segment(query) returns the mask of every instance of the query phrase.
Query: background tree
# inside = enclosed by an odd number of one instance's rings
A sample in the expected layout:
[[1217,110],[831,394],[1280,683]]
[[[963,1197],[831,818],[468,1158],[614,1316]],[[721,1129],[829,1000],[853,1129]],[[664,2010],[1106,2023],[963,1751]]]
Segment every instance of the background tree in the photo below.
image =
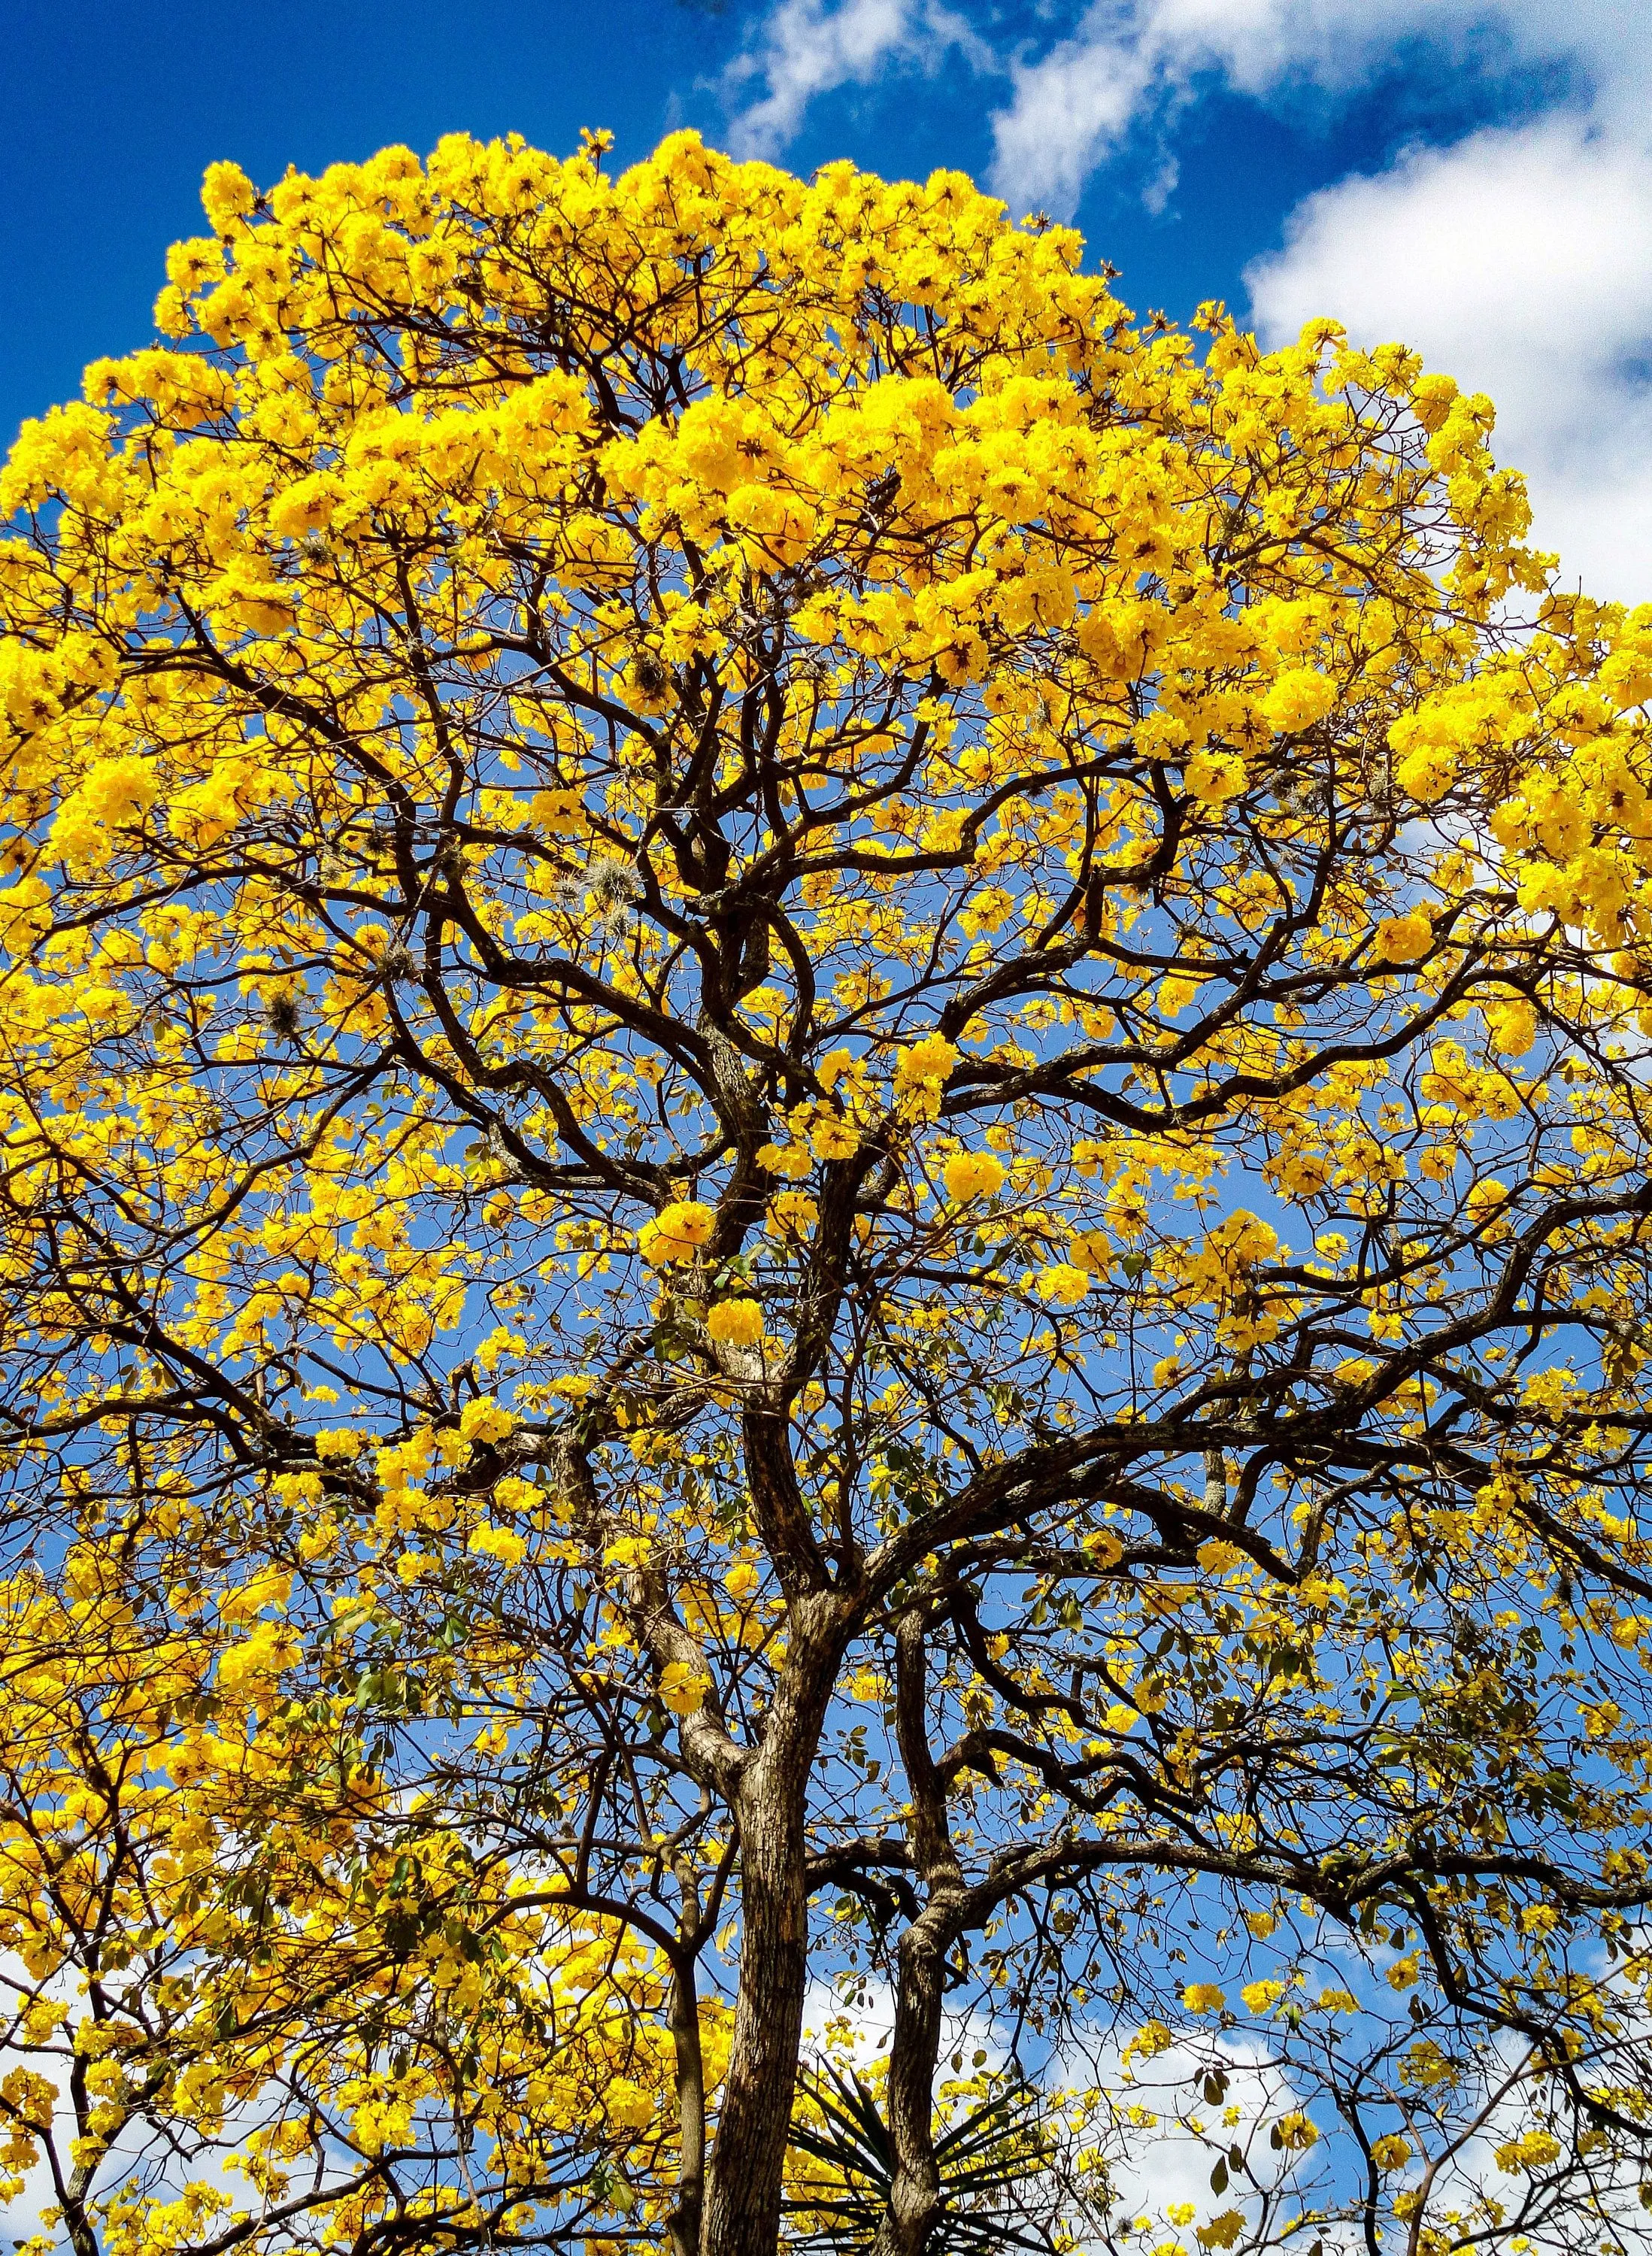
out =
[[[1066,229],[1015,226],[957,174],[893,187],[839,165],[807,184],[675,137],[629,173],[462,138],[256,191],[232,166],[208,174],[208,236],[173,250],[157,347],[91,370],[85,400],[26,427],[4,474],[4,1417],[10,1484],[0,1921],[13,2006],[0,2092],[13,2186],[41,2172],[75,2252],[667,2243],[682,2256],[756,2256],[847,2187],[880,2256],[917,2256],[970,2207],[957,2154],[1025,2159],[1024,2218],[1051,2244],[1312,2247],[1600,2245],[1635,2185],[1652,2086],[1643,2036],[1651,1579],[1637,1515],[1644,1475],[1652,618],[1557,593],[1481,400],[1322,323],[1270,356],[1210,307],[1190,336],[1133,321]],[[800,2049],[840,1976],[889,2034],[834,2163],[817,2082],[788,2164]],[[1140,2158],[1171,2127],[1201,2196],[1160,2216]]]

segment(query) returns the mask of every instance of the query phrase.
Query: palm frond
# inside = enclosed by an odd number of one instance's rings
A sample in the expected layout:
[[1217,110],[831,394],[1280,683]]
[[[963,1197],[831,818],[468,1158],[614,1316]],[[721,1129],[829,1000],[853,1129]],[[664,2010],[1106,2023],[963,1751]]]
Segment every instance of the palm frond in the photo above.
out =
[[[1023,2083],[996,2094],[947,2128],[935,2140],[935,2152],[941,2181],[942,2207],[926,2245],[925,2256],[995,2256],[995,2252],[1020,2250],[1047,2256],[1053,2242],[1036,2223],[1027,2193],[1048,2153],[1040,2124],[1041,2095]],[[791,2143],[796,2152],[819,2162],[833,2175],[827,2183],[787,2199],[785,2210],[794,2222],[786,2243],[801,2256],[868,2256],[889,2210],[894,2167],[888,2129],[875,2095],[856,2071],[829,2063],[800,2076],[800,2097],[817,2115],[794,2123]]]

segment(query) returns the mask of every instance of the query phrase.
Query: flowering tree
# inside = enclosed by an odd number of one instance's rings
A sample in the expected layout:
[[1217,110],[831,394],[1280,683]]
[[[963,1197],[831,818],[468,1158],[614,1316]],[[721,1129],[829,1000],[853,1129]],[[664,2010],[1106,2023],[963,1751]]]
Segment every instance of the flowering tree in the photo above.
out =
[[[1271,356],[1210,307],[1190,336],[1133,322],[1066,229],[1014,225],[957,174],[895,187],[839,165],[807,184],[675,137],[628,173],[459,138],[273,188],[212,168],[207,236],[172,251],[158,346],[91,370],[85,400],[26,427],[4,475],[4,1408],[9,1505],[0,1911],[7,2007],[0,2168],[43,2194],[75,2252],[659,2245],[688,2256],[769,2256],[782,2232],[913,2256],[1005,2196],[1005,2152],[1022,2181],[1013,2230],[1048,2245],[1260,2246],[1599,2245],[1636,2181],[1652,2087],[1642,2031],[1652,1565],[1637,1522],[1646,1428],[1652,617],[1555,593],[1480,399],[1320,323]],[[837,1980],[887,2029],[857,2079],[797,2082]],[[1198,2197],[1162,2215],[1130,2172],[1152,2125],[1197,2158]]]

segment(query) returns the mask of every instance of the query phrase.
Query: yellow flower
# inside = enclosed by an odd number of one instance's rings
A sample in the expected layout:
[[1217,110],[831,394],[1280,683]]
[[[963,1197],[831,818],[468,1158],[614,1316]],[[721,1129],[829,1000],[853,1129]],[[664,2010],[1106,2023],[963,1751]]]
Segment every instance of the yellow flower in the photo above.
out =
[[54,854],[67,862],[95,867],[108,861],[115,848],[109,831],[138,822],[160,797],[161,781],[153,762],[132,754],[102,759],[90,769],[77,790],[64,800],[52,828],[51,842]]
[[1408,796],[1421,804],[1430,805],[1441,798],[1455,780],[1458,765],[1450,749],[1435,744],[1420,748],[1401,761],[1394,771],[1396,781]]
[[1276,1979],[1264,1978],[1253,1981],[1242,1988],[1240,1994],[1247,2012],[1258,2014],[1269,2011],[1284,1994],[1284,1985]]
[[576,788],[560,788],[536,792],[529,801],[529,814],[534,828],[550,835],[579,835],[589,828],[589,818],[582,793]]
[[258,1625],[246,1639],[222,1651],[217,1660],[217,1683],[220,1690],[233,1696],[271,1681],[295,1665],[302,1652],[301,1642],[296,1633],[284,1625],[266,1623]]
[[113,824],[131,821],[153,807],[160,794],[160,779],[153,762],[137,756],[124,756],[99,761],[87,775],[77,796],[99,821]]
[[1188,2011],[1201,2014],[1218,2013],[1226,2006],[1225,1994],[1219,1985],[1201,1982],[1187,1985],[1183,1994],[1183,2002]]
[[1317,2128],[1307,2116],[1299,2111],[1293,2111],[1281,2116],[1275,2126],[1281,2147],[1288,2151],[1304,2151],[1317,2143],[1320,2134]]
[[945,1082],[957,1062],[958,1052],[954,1045],[936,1033],[899,1052],[896,1080],[904,1084],[916,1084],[932,1081]]
[[283,489],[272,497],[268,510],[271,530],[279,538],[299,540],[327,530],[347,500],[348,489],[334,472],[325,471],[310,475]]
[[1418,908],[1398,917],[1382,920],[1376,927],[1375,942],[1379,959],[1391,963],[1406,963],[1416,961],[1426,954],[1433,942],[1433,927],[1428,916]]
[[638,1243],[645,1262],[655,1267],[688,1262],[710,1241],[716,1226],[715,1209],[702,1201],[673,1202],[638,1232]]
[[677,1715],[689,1715],[698,1711],[703,1703],[710,1685],[704,1674],[687,1663],[674,1660],[665,1667],[660,1679],[660,1694],[664,1704]]
[[468,1547],[470,1553],[495,1560],[509,1569],[519,1564],[528,1547],[525,1539],[514,1531],[485,1524],[473,1530],[469,1539]]
[[784,1241],[795,1241],[806,1237],[818,1217],[818,1203],[811,1195],[799,1192],[781,1192],[770,1202],[767,1210],[766,1226],[770,1234]]
[[1237,1209],[1210,1233],[1208,1244],[1228,1266],[1241,1272],[1269,1258],[1277,1250],[1278,1236],[1270,1224],[1247,1209]]
[[1386,2174],[1402,2169],[1410,2160],[1413,2150],[1409,2141],[1402,2134],[1387,2133],[1373,2141],[1371,2151],[1373,2163],[1379,2171]]
[[1248,779],[1243,760],[1233,752],[1201,750],[1190,759],[1184,772],[1184,786],[1190,795],[1211,806],[1218,806],[1244,792]]
[[1507,1223],[1497,1226],[1497,1218],[1512,1196],[1508,1185],[1498,1178],[1486,1177],[1474,1183],[1466,1195],[1465,1207],[1468,1219],[1472,1225],[1484,1230],[1488,1239],[1507,1235]]
[[801,1181],[811,1173],[811,1150],[808,1145],[790,1142],[780,1144],[770,1142],[759,1146],[757,1155],[759,1164],[773,1174],[792,1181]]
[[459,1424],[460,1435],[466,1442],[491,1442],[507,1438],[515,1429],[517,1421],[513,1414],[491,1395],[477,1398],[467,1403],[462,1411]]
[[810,1142],[814,1156],[822,1162],[844,1160],[853,1157],[859,1146],[859,1136],[851,1122],[829,1114],[817,1121],[811,1132]]
[[1109,1274],[1112,1265],[1113,1249],[1104,1231],[1075,1232],[1070,1242],[1068,1259],[1093,1277],[1105,1278]]
[[646,2090],[626,2077],[618,2076],[607,2084],[602,2099],[604,2119],[614,2127],[638,2132],[646,2130],[655,2119],[656,2109],[653,2097]]
[[1084,1300],[1089,1291],[1091,1280],[1089,1273],[1069,1261],[1047,1265],[1037,1273],[1035,1287],[1041,1298],[1057,1309],[1070,1309]]
[[707,1331],[714,1342],[750,1347],[760,1343],[763,1336],[763,1311],[759,1301],[741,1297],[715,1303],[707,1315]]
[[741,544],[747,557],[758,571],[771,571],[781,566],[796,564],[807,552],[815,532],[815,513],[798,497],[775,487],[748,483],[737,487],[729,496],[726,511],[731,526],[745,536]]
[[1523,1056],[1532,1047],[1536,1038],[1538,1021],[1536,1009],[1529,1000],[1522,997],[1492,1005],[1482,1005],[1482,1013],[1486,1022],[1488,1048],[1499,1055]]
[[958,1153],[947,1160],[942,1169],[942,1178],[949,1197],[960,1204],[995,1195],[1003,1186],[1006,1172],[1002,1163],[990,1153]]
[[1246,2220],[1243,2212],[1233,2207],[1214,2216],[1206,2224],[1196,2229],[1196,2238],[1201,2247],[1209,2250],[1227,2250],[1236,2243],[1246,2229]]
[[907,1109],[931,1120],[938,1116],[942,1091],[957,1061],[959,1053],[956,1047],[937,1033],[899,1052],[895,1069],[896,1093],[906,1101]]
[[238,165],[221,160],[207,166],[201,198],[208,220],[221,234],[235,219],[252,211],[258,199],[251,181]]
[[1543,2129],[1533,2129],[1497,2147],[1495,2157],[1500,2169],[1511,2174],[1530,2172],[1543,2169],[1557,2160],[1562,2151],[1560,2141],[1553,2133]]
[[1325,716],[1337,701],[1338,692],[1334,681],[1316,668],[1300,667],[1282,672],[1260,703],[1260,710],[1270,728],[1280,733],[1295,733],[1306,730]]

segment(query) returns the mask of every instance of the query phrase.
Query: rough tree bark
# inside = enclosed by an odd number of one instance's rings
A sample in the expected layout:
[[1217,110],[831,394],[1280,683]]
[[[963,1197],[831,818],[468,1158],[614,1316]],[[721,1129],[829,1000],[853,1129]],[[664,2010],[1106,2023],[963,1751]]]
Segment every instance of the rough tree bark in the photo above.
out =
[[778,2243],[783,2177],[801,2041],[808,1969],[807,1790],[851,1612],[842,1598],[815,1592],[797,1602],[788,1654],[758,1754],[743,1773],[735,1802],[741,1837],[742,1928],[736,2018],[706,2196],[702,2238],[702,2256],[773,2256]]

